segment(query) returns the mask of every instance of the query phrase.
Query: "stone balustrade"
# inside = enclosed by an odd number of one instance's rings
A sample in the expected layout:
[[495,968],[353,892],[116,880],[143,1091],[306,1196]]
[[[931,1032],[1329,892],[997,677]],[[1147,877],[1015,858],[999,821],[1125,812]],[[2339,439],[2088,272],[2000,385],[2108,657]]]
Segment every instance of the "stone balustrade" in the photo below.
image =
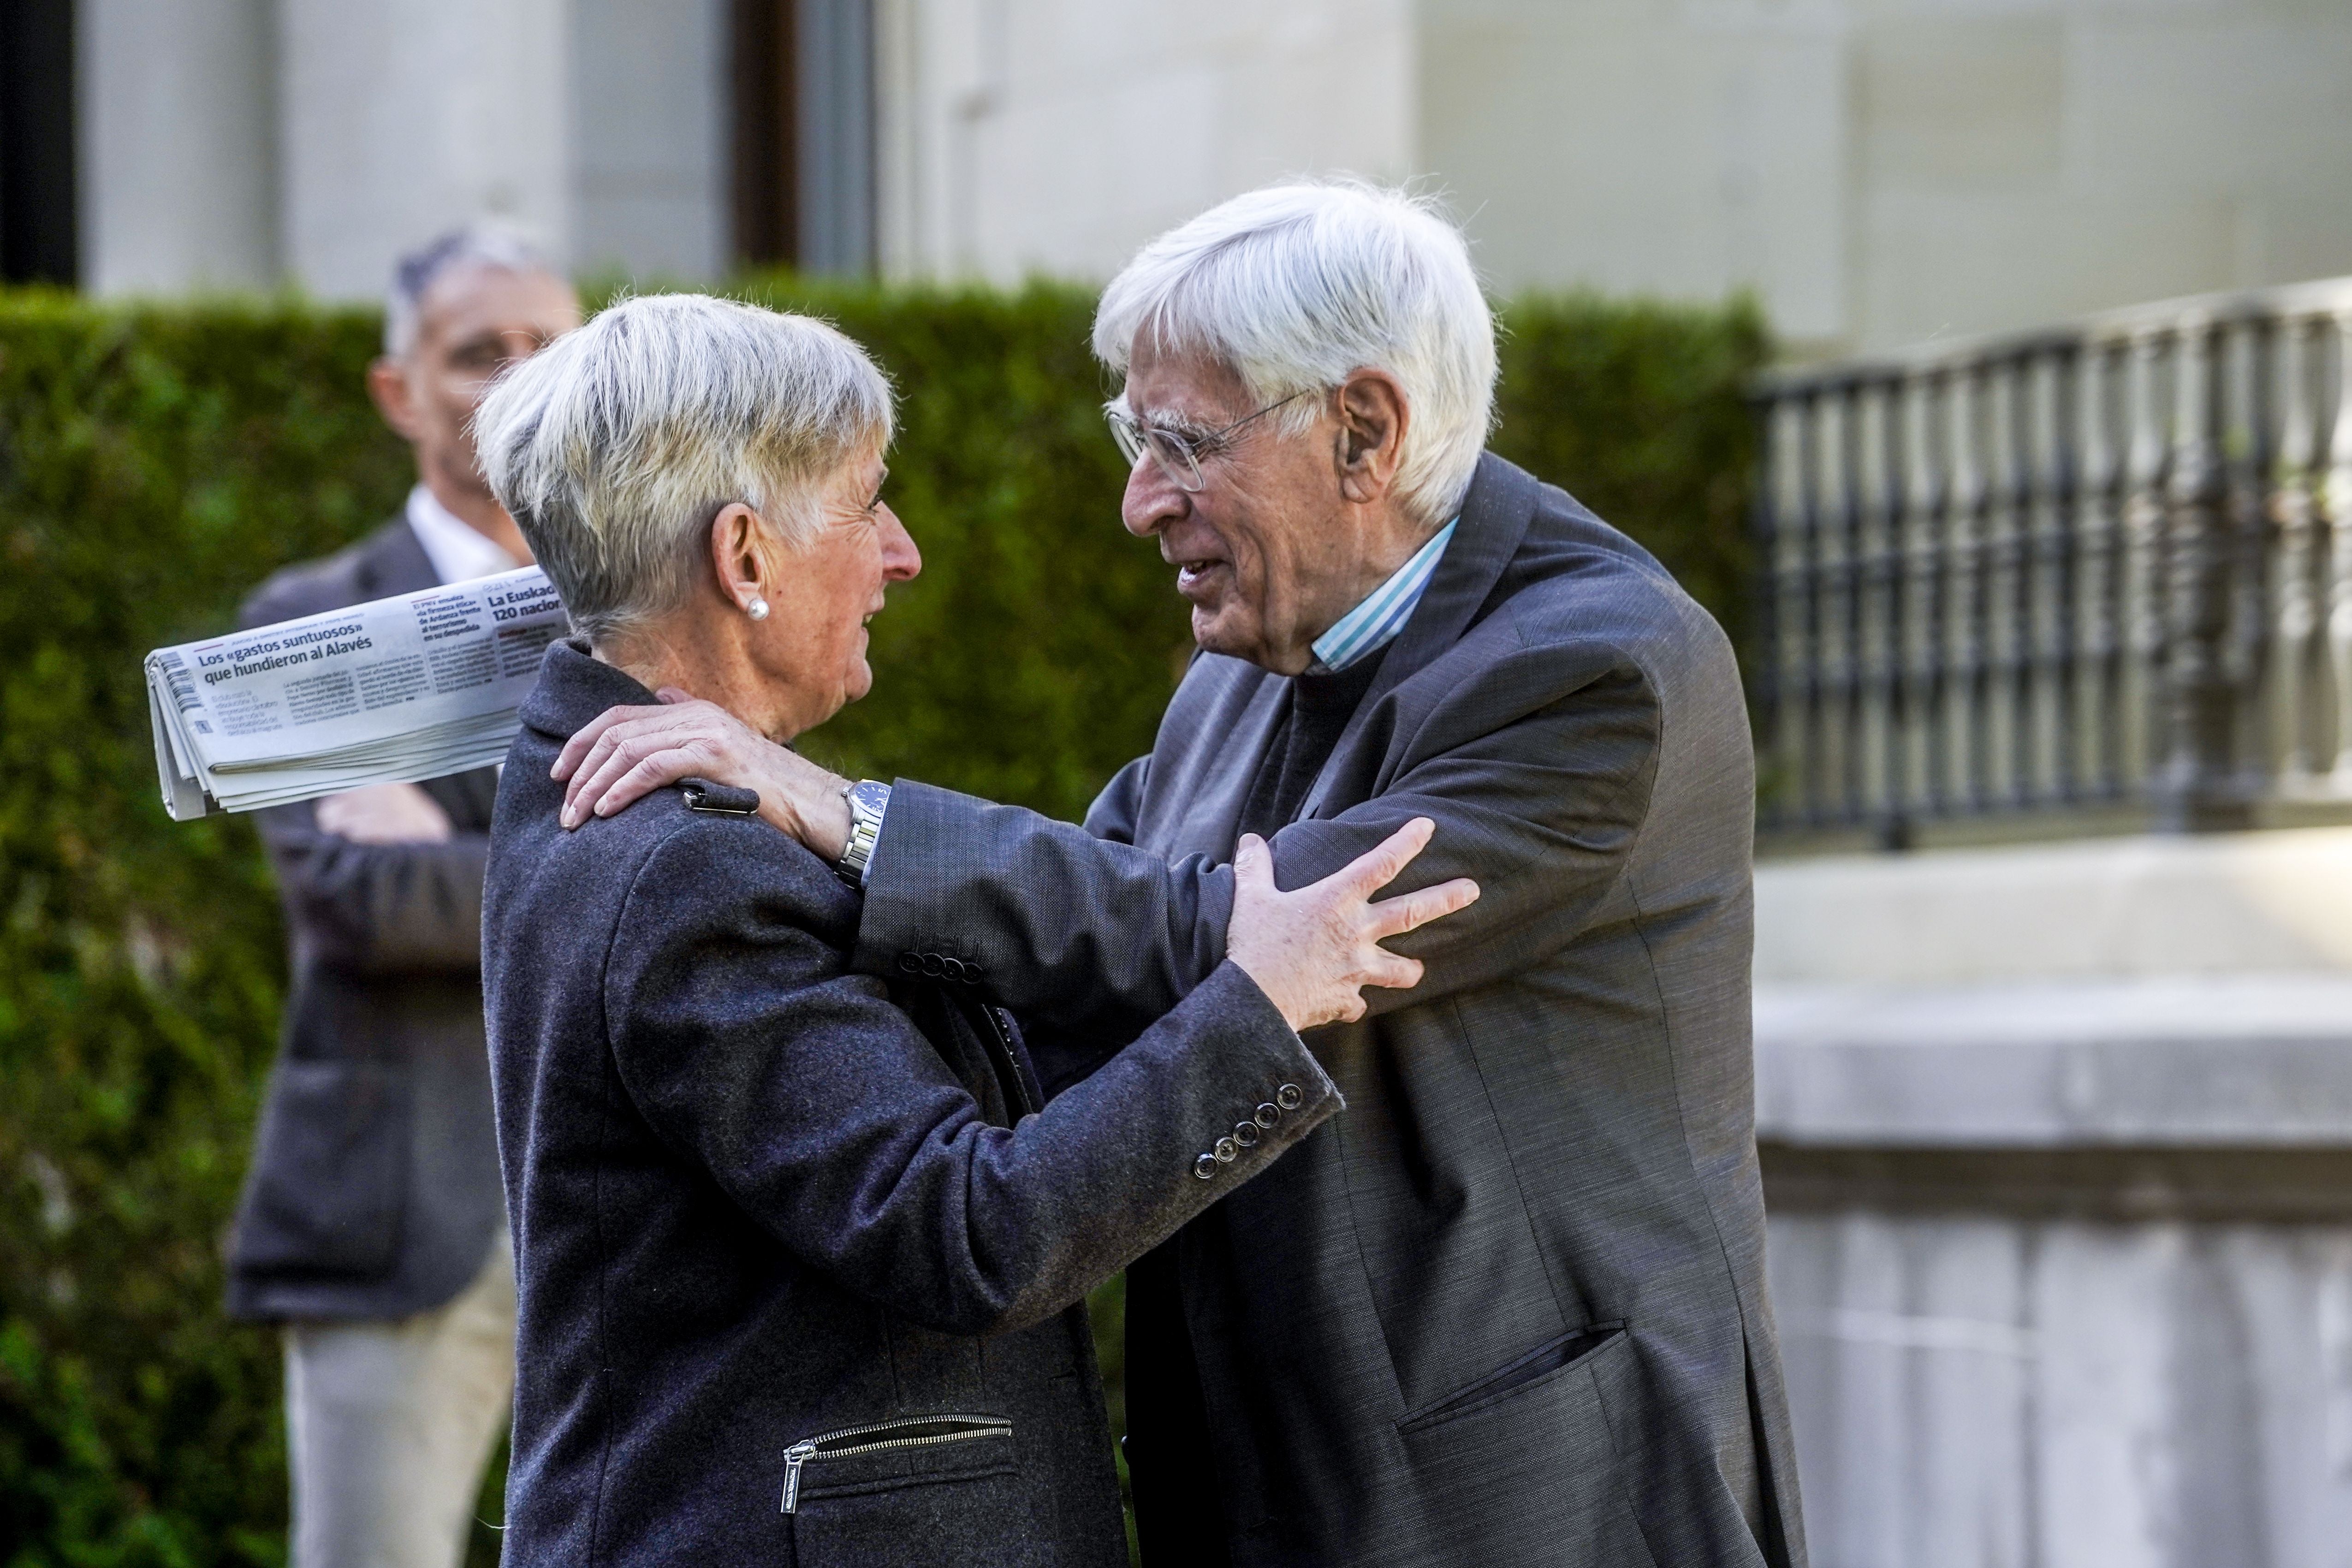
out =
[[1944,821],[2091,813],[2195,830],[2226,830],[2274,821],[2279,811],[2340,821],[2352,806],[2352,279],[2142,305],[2033,332],[1927,346],[1904,355],[1775,373],[1759,386],[1765,472],[1757,498],[1762,647],[1756,664],[1767,830],[1866,829],[1895,847]]

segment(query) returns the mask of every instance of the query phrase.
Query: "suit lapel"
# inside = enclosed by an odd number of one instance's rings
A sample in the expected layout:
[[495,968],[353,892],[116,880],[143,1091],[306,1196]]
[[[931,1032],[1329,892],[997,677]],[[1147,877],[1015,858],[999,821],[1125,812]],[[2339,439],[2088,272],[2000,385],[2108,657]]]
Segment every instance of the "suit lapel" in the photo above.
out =
[[1187,847],[1229,859],[1236,844],[1240,816],[1270,746],[1287,688],[1286,680],[1270,679],[1258,682],[1247,704],[1223,739],[1210,764],[1214,775],[1186,811],[1181,829]]
[[377,531],[363,552],[357,582],[363,602],[440,586],[438,574],[404,515]]
[[1151,809],[1141,840],[1172,859],[1197,853],[1219,862],[1232,858],[1240,813],[1267,748],[1287,682],[1234,659],[1204,659],[1186,679],[1217,683],[1191,714],[1181,750],[1155,756]]
[[1459,641],[1520,548],[1534,513],[1538,487],[1533,477],[1490,453],[1482,456],[1462,508],[1455,532],[1412,617],[1387,650],[1378,676],[1357,708],[1301,805],[1299,819],[1320,816],[1343,761],[1354,747],[1381,699]]

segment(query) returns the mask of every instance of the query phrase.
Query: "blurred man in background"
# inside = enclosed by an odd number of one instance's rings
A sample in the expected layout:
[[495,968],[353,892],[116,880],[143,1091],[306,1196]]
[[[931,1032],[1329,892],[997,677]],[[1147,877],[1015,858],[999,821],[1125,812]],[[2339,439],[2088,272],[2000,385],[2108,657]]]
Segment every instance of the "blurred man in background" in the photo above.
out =
[[[280,1051],[230,1247],[229,1310],[237,1318],[284,1324],[295,1568],[448,1568],[461,1558],[483,1470],[509,1410],[516,1297],[490,1103],[479,973],[479,912],[496,770],[486,768],[418,784],[376,785],[263,813],[259,821],[289,916],[290,984]],[[478,475],[469,422],[484,389],[500,370],[581,322],[575,291],[517,237],[478,227],[448,234],[399,262],[388,304],[384,354],[370,368],[369,389],[387,423],[413,446],[419,475],[402,514],[350,549],[274,574],[242,606],[242,626],[262,625],[509,570],[531,562],[521,534]]]

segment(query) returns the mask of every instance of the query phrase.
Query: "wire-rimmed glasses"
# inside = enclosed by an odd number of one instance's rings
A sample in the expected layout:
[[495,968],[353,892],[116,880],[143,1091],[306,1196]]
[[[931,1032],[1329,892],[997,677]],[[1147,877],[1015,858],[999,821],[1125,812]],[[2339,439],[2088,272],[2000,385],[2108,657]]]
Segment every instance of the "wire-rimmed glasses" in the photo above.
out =
[[1191,433],[1141,421],[1115,404],[1105,406],[1105,414],[1115,440],[1131,468],[1148,452],[1169,479],[1187,493],[1197,493],[1205,487],[1199,462],[1230,444],[1232,433],[1308,394],[1301,392],[1268,405],[1224,426],[1210,431]]

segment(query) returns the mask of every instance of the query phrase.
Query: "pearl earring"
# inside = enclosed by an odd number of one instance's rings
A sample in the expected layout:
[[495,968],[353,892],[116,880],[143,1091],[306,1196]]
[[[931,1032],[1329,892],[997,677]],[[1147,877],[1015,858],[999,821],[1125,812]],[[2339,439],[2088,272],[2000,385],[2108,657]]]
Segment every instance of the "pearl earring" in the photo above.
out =
[[754,595],[744,607],[746,613],[753,621],[761,621],[766,619],[770,613],[770,606],[763,597]]

